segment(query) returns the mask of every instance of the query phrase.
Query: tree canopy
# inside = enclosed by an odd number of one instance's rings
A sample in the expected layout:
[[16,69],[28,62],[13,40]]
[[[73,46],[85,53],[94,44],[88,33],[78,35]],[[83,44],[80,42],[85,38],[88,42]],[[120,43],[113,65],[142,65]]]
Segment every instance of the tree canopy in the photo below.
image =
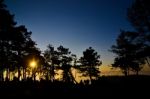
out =
[[3,0],[0,0],[0,60],[1,76],[2,74],[4,69],[7,69],[7,73],[9,76],[9,71],[17,68],[18,70],[18,78],[20,78],[21,74],[20,70],[22,66],[25,70],[26,66],[24,64],[25,55],[26,56],[38,52],[39,56],[40,55],[40,51],[36,47],[36,43],[31,38],[31,32],[28,32],[27,28],[23,25],[17,25],[17,24],[14,20],[14,15],[10,14],[10,13],[7,9],[5,3],[4,5]]
[[149,59],[150,57],[150,50],[149,52],[150,48],[150,5],[149,7],[150,3],[148,0],[135,0],[131,6],[132,7],[128,8],[127,15],[129,21],[138,34],[138,38],[139,42],[143,43],[143,52],[142,54],[144,58],[145,56],[145,59],[148,63],[150,67]]
[[99,67],[102,63],[100,60],[100,55],[91,47],[89,47],[89,48],[84,51],[83,50],[83,55],[80,59],[81,67],[80,66],[80,71],[83,71],[83,74],[89,76],[91,81],[93,78],[91,77],[97,77],[95,78],[99,77],[99,73],[100,73]]
[[138,71],[140,71],[142,67],[146,64],[145,62],[146,60],[150,67],[149,61],[150,55],[149,49],[150,50],[150,13],[150,3],[146,0],[135,0],[131,6],[131,7],[128,8],[127,12],[127,16],[129,21],[132,25],[135,30],[136,31],[122,31],[116,40],[116,45],[114,45],[111,47],[111,51],[117,55],[114,61],[114,64],[111,65],[114,67],[120,67],[126,75],[128,74],[129,70],[130,69],[134,71],[138,74]]
[[134,71],[138,74],[138,73],[142,68],[142,64],[145,64],[144,58],[141,57],[141,53],[143,50],[143,43],[137,41],[138,36],[136,32],[122,31],[121,30],[121,34],[118,37],[116,41],[116,45],[113,45],[111,49],[111,51],[117,55],[114,61],[114,64],[111,65],[114,67],[120,67],[123,71],[124,74],[127,75],[129,74],[129,71],[130,69]]

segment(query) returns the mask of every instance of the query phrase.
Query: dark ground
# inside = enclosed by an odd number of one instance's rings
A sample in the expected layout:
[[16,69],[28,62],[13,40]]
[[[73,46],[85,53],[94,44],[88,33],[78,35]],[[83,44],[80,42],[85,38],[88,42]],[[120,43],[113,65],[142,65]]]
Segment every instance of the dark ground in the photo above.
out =
[[4,82],[0,82],[0,98],[1,99],[1,97],[14,97],[18,98],[31,97],[44,97],[48,98],[48,99],[52,97],[55,98],[63,98],[61,99],[68,98],[74,98],[72,99],[79,98],[87,98],[92,97],[92,99],[98,98],[99,99],[102,97],[104,97],[102,99],[106,98],[110,98],[115,99],[115,98],[122,99],[129,99],[139,97],[137,98],[141,97],[143,99],[150,97],[150,76],[134,76],[122,77],[116,76],[113,76],[109,77],[100,77],[99,80],[95,81],[93,81],[92,85],[83,84],[83,83],[78,84],[66,83],[56,81],[52,83],[52,82],[47,81],[43,81],[37,82],[39,81],[33,82],[32,80],[22,81],[16,81],[18,80]]

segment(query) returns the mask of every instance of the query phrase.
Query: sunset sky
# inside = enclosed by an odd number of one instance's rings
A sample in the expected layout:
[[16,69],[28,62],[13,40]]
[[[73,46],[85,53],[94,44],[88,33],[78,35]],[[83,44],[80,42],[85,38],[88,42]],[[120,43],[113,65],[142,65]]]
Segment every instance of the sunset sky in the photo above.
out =
[[[132,30],[132,28],[126,17],[127,9],[132,4],[133,0],[6,0],[5,2],[10,12],[15,15],[15,19],[18,24],[19,25],[23,24],[27,27],[29,31],[32,31],[32,37],[34,41],[38,44],[38,46],[42,51],[45,50],[47,45],[50,44],[54,45],[54,47],[59,47],[57,46],[62,45],[65,47],[69,48],[71,52],[75,54],[79,57],[81,56],[83,51],[90,46],[94,48],[101,56],[101,59],[103,63],[103,66],[107,66],[112,64],[115,55],[108,51],[110,49],[111,45],[115,44],[115,40],[120,32],[120,29],[128,30]],[[108,66],[107,68],[103,67],[100,67],[104,70],[108,69]]]

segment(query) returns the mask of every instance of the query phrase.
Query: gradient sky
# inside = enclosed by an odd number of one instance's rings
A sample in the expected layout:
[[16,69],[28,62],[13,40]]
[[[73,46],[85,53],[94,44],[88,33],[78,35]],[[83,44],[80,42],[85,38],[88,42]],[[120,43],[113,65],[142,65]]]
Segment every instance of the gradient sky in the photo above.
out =
[[69,48],[71,52],[75,54],[79,57],[81,56],[83,51],[90,46],[91,46],[101,55],[101,59],[103,63],[103,67],[111,64],[114,58],[112,53],[108,51],[113,43],[114,44],[115,44],[115,40],[120,32],[120,29],[129,30],[133,29],[132,28],[126,17],[127,8],[132,4],[133,0],[6,0],[5,2],[7,6],[11,13],[15,15],[15,20],[17,21],[18,25],[25,25],[28,29],[28,30],[33,32],[32,36],[33,40],[35,40],[41,50],[45,50],[47,45],[50,43],[56,47],[60,46],[58,45],[62,45],[65,47]]

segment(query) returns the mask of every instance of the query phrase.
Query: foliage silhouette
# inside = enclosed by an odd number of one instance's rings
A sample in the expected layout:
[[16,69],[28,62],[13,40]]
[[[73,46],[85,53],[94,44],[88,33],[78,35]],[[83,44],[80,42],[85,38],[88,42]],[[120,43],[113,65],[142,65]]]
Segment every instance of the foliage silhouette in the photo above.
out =
[[141,52],[141,57],[145,58],[145,59],[150,67],[150,51],[149,53],[150,47],[150,17],[149,19],[150,15],[150,8],[149,4],[150,5],[149,1],[145,0],[135,0],[131,7],[127,9],[129,10],[128,11],[127,13],[128,19],[131,24],[138,33],[139,34],[139,38],[138,38],[140,42],[142,42],[144,44],[143,48],[143,52]]
[[21,72],[21,68],[23,68],[23,79],[27,78],[26,77],[26,72],[25,72],[27,67],[26,66],[28,65],[24,64],[24,58],[29,55],[34,53],[37,52],[40,54],[39,50],[36,48],[36,44],[31,38],[31,32],[28,32],[25,26],[21,25],[20,26],[16,26],[16,22],[14,20],[14,15],[11,15],[9,11],[6,9],[6,5],[3,4],[3,0],[1,0],[0,3],[0,35],[1,33],[0,40],[0,64],[1,68],[0,73],[1,80],[3,80],[3,72],[5,68],[7,72],[6,77],[9,81],[10,77],[10,71],[15,72],[16,68],[18,71],[18,78],[19,80],[22,75]]
[[44,59],[45,57],[47,64],[48,62],[46,69],[48,69],[46,70],[50,72],[47,72],[46,78],[48,79],[49,75],[50,77],[51,82],[52,81],[56,79],[54,77],[56,73],[55,72],[55,66],[58,65],[58,60],[59,62],[58,57],[58,52],[54,50],[54,47],[53,46],[49,44],[47,47],[47,50],[44,51]]
[[[53,46],[49,44],[47,48],[44,52],[44,57],[47,63],[48,63],[46,67],[45,65],[45,68],[47,72],[46,78],[49,78],[50,76],[50,80],[53,81],[55,80],[55,74],[56,74],[55,70],[61,70],[59,69],[63,70],[62,75],[63,79],[62,77],[62,81],[67,82],[75,82],[76,84],[76,81],[72,73],[71,68],[73,68],[73,65],[75,65],[76,57],[76,55],[72,55],[68,48],[64,48],[61,44],[59,47],[58,46],[56,51]],[[74,60],[74,64],[71,64],[71,62],[73,62]]]
[[63,69],[63,75],[62,73],[63,77],[63,81],[66,82],[73,82],[77,83],[73,76],[72,72],[71,71],[72,64],[71,66],[72,59],[71,52],[70,53],[69,48],[64,48],[61,44],[57,49],[59,54],[59,58],[62,71]]
[[150,45],[150,18],[149,20],[150,15],[150,11],[149,2],[145,0],[135,0],[135,1],[130,8],[128,8],[127,14],[129,21],[132,25],[135,30],[134,32],[126,31],[121,31],[121,33],[116,40],[117,44],[112,46],[111,51],[116,54],[117,54],[117,56],[114,61],[114,64],[111,65],[114,67],[120,67],[123,71],[125,75],[128,75],[130,69],[136,72],[137,76],[138,74],[138,73],[146,63],[145,62],[146,60],[148,64],[150,67],[149,61],[150,53],[149,55]]
[[[149,89],[150,77],[148,76],[142,76],[114,77],[116,76],[108,77],[99,77],[100,72],[98,67],[103,63],[99,60],[100,56],[91,46],[83,52],[83,58],[82,56],[78,62],[77,56],[72,54],[69,49],[62,46],[60,46],[55,50],[52,45],[48,45],[47,51],[46,49],[43,55],[41,52],[36,46],[36,43],[31,38],[32,33],[28,31],[26,27],[22,25],[17,25],[16,27],[16,22],[14,20],[14,15],[11,15],[9,11],[6,9],[6,5],[3,4],[3,0],[0,0],[0,93],[1,97],[5,97],[10,96],[11,98],[15,96],[15,97],[32,96],[53,97],[57,97],[57,96],[61,98],[66,97],[72,98],[73,97],[80,98],[80,96],[84,96],[84,98],[91,96],[95,98],[104,96],[105,97],[109,95],[113,96],[117,93],[123,96],[127,95],[127,97],[135,96],[145,96],[146,93],[145,88]],[[118,54],[118,56],[115,60],[114,66],[122,66],[119,68],[127,69],[129,68],[137,72],[141,69],[141,64],[145,63],[144,59],[150,56],[145,56],[144,51],[148,53],[149,49],[148,41],[143,41],[143,39],[137,39],[141,37],[138,32],[129,32],[123,31],[119,36],[117,41],[117,45],[112,47],[112,51]],[[79,68],[82,73],[89,76],[93,84],[89,85],[89,80],[83,80],[79,83],[76,83],[76,79],[72,73],[71,69],[75,69]],[[55,69],[63,69],[63,74],[62,72],[63,77],[62,81],[55,80]],[[29,62],[34,59],[37,63],[37,67],[33,69],[29,66]],[[6,76],[5,81],[3,73],[6,69]],[[43,76],[38,78],[41,80],[36,80],[37,75]],[[149,38],[149,36],[144,36],[141,38]],[[80,66],[76,64],[80,62]],[[18,76],[14,75],[18,72]],[[15,78],[11,79],[11,77],[12,76]],[[143,94],[140,94],[142,90]],[[134,91],[137,94],[133,94]],[[138,90],[141,88],[141,91]]]
[[139,54],[142,50],[143,52],[143,43],[137,41],[138,35],[136,32],[121,31],[121,33],[118,37],[116,41],[117,41],[117,44],[112,46],[111,51],[116,54],[117,54],[117,57],[115,59],[114,64],[111,65],[114,67],[118,67],[122,69],[124,74],[127,76],[128,74],[129,76],[129,73],[130,69],[136,72],[137,76],[138,74],[138,73],[142,68],[142,66],[145,66],[141,64],[145,64],[144,58],[141,58],[140,54]]
[[98,53],[91,47],[90,47],[84,51],[83,52],[83,57],[80,58],[81,67],[80,65],[80,71],[84,71],[84,75],[86,75],[90,77],[90,80],[92,80],[92,77],[98,78],[99,76],[100,71],[99,70],[99,66],[103,63],[98,59],[100,59],[100,55],[98,55]]
[[9,66],[11,62],[12,64],[12,60],[11,60],[14,55],[11,51],[11,47],[10,42],[13,40],[11,39],[12,35],[11,30],[14,29],[14,25],[16,24],[13,19],[14,15],[11,15],[7,9],[6,11],[6,6],[3,2],[3,0],[0,0],[0,35],[1,33],[0,40],[0,80],[3,80],[3,73],[4,69],[7,69],[7,77],[8,79],[9,71],[8,66]]

